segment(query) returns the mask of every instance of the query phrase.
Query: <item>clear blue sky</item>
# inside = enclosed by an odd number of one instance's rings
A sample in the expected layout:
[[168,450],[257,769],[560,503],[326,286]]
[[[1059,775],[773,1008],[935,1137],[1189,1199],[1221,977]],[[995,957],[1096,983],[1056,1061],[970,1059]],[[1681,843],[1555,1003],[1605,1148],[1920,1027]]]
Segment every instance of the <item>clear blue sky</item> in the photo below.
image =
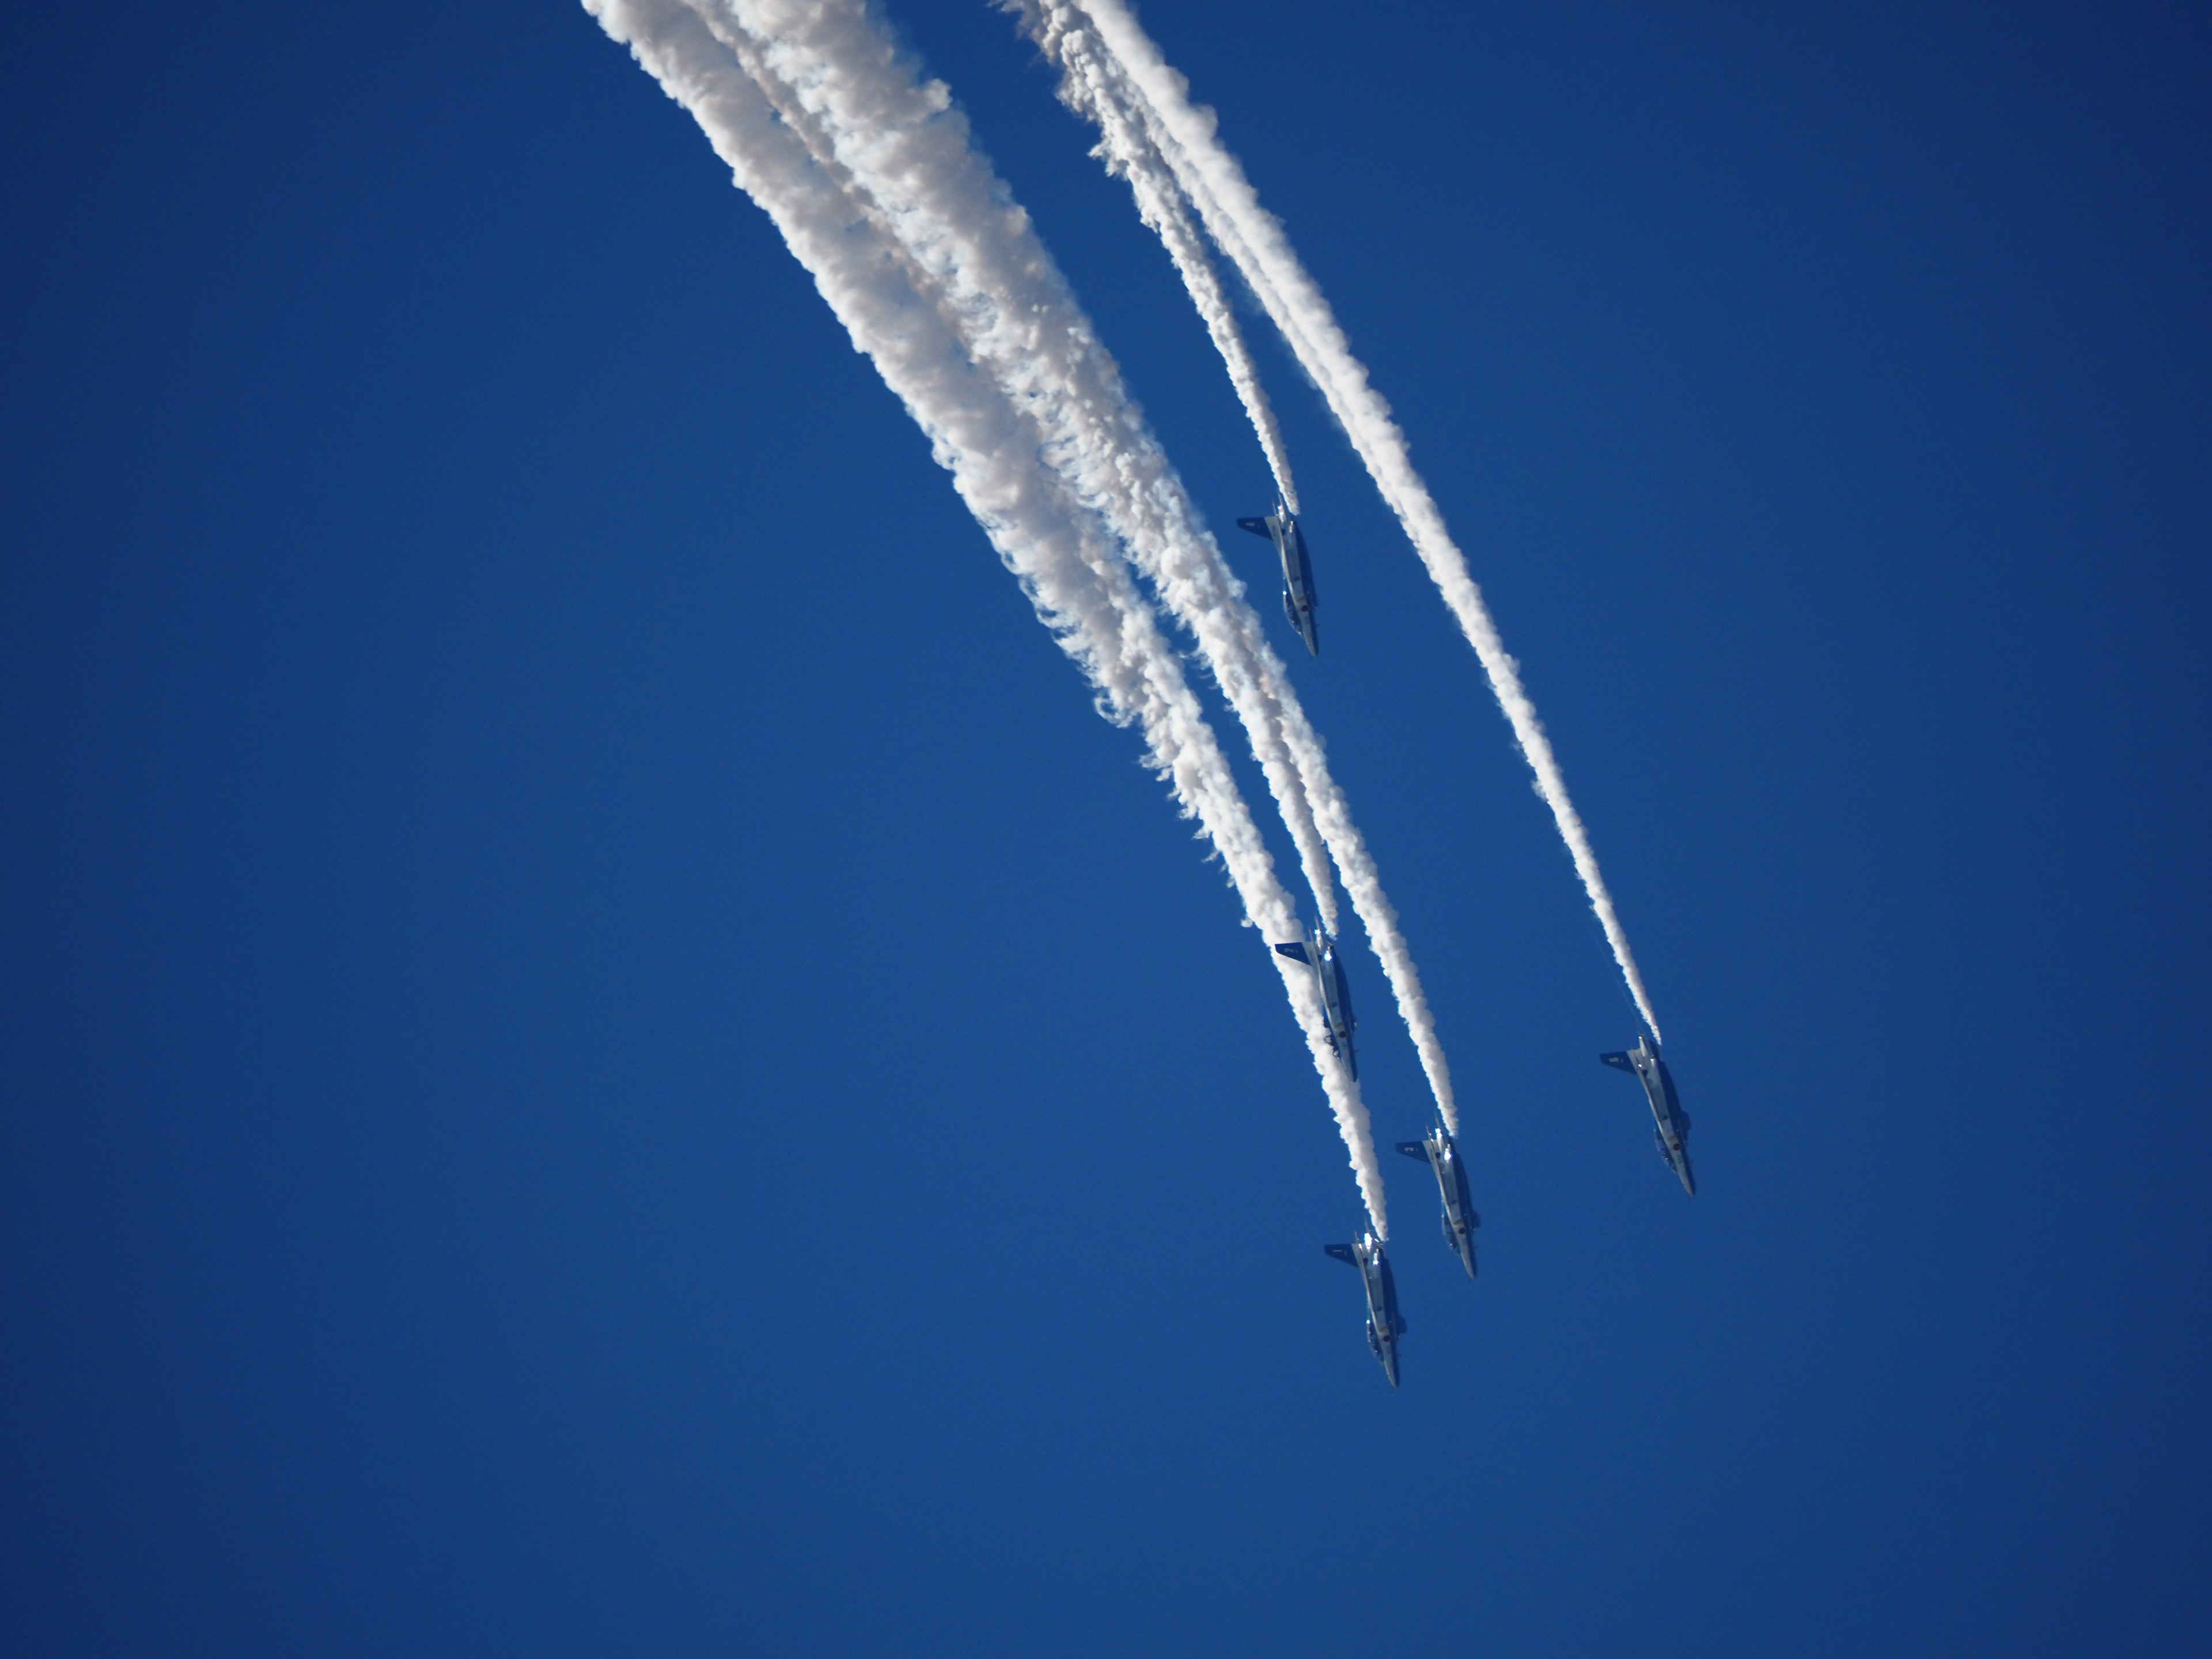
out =
[[[1328,653],[1292,667],[1406,921],[1459,1078],[1484,1253],[1471,1287],[1438,1239],[1426,1173],[1390,1159],[1407,1382],[1394,1395],[1361,1342],[1357,1281],[1320,1252],[1358,1218],[1344,1158],[1269,965],[1127,734],[1103,724],[904,416],[687,118],[572,4],[278,6],[33,9],[0,65],[8,208],[0,682],[0,1647],[33,1656],[911,1654],[2114,1655],[2212,1647],[2208,896],[2208,23],[2201,7],[1153,4],[1146,17],[1291,232],[1406,426],[1547,719],[1650,978],[1695,1132],[1696,1200],[1668,1177],[1634,1085],[1595,1060],[1633,1030],[1598,934],[1469,652],[1296,367],[1252,319],[1309,508]],[[1170,268],[1007,20],[978,0],[886,0],[1034,216],[1215,526],[1267,504],[1262,462]],[[1425,1094],[1372,958],[1353,952],[1367,1097],[1388,1138],[1419,1128]],[[1266,548],[1228,546],[1272,608]]]

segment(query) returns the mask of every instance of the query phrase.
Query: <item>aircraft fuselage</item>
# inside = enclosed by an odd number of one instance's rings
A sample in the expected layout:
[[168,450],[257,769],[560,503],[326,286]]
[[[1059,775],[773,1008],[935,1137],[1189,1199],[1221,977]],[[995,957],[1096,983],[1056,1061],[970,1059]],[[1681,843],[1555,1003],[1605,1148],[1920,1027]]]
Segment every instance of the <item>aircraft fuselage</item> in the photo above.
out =
[[1680,1103],[1671,1075],[1659,1053],[1656,1041],[1646,1035],[1629,1051],[1601,1054],[1603,1063],[1633,1073],[1644,1087],[1654,1115],[1658,1148],[1687,1193],[1694,1196],[1696,1188],[1686,1146],[1691,1121]]
[[1239,528],[1272,540],[1282,563],[1285,615],[1313,656],[1318,656],[1317,600],[1306,543],[1297,520],[1285,504],[1279,503],[1275,512],[1263,518],[1242,518],[1237,520]]
[[1301,941],[1273,945],[1274,951],[1286,958],[1304,963],[1312,969],[1325,1023],[1328,1041],[1332,1051],[1340,1055],[1355,1080],[1358,1073],[1353,1037],[1356,1024],[1347,982],[1336,943],[1318,923]]
[[1397,1343],[1407,1328],[1399,1312],[1393,1275],[1381,1241],[1371,1232],[1350,1244],[1334,1244],[1324,1247],[1327,1254],[1357,1267],[1361,1273],[1367,1301],[1367,1340],[1394,1388],[1400,1382]]
[[1426,1161],[1438,1181],[1443,1206],[1442,1224],[1444,1237],[1472,1279],[1477,1273],[1473,1231],[1480,1226],[1480,1218],[1471,1205],[1466,1172],[1450,1134],[1439,1124],[1422,1140],[1396,1144],[1396,1149],[1401,1154]]

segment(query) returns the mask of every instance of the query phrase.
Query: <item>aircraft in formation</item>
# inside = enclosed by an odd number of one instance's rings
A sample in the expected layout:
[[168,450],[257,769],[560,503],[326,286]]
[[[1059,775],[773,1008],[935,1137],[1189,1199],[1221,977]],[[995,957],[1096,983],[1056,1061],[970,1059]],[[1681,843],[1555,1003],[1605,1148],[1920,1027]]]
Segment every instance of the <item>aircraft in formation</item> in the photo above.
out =
[[1367,1340],[1394,1388],[1400,1384],[1397,1340],[1408,1328],[1398,1310],[1394,1278],[1381,1241],[1371,1231],[1352,1243],[1325,1245],[1326,1254],[1358,1268],[1362,1276],[1368,1305]]
[[1236,520],[1239,528],[1271,540],[1281,559],[1285,587],[1284,605],[1286,616],[1312,655],[1318,657],[1316,600],[1307,545],[1295,515],[1279,498],[1274,512],[1264,517],[1245,517]]
[[[1395,1143],[1397,1152],[1426,1163],[1437,1181],[1443,1207],[1442,1227],[1445,1240],[1471,1279],[1478,1273],[1473,1233],[1480,1227],[1480,1218],[1472,1206],[1465,1169],[1450,1133],[1438,1122],[1421,1139]],[[1690,1119],[1679,1101],[1670,1072],[1661,1057],[1656,1039],[1646,1034],[1629,1050],[1600,1055],[1605,1064],[1633,1073],[1644,1085],[1654,1115],[1659,1150],[1688,1194],[1696,1190],[1686,1148]],[[1370,1231],[1353,1243],[1326,1245],[1326,1253],[1360,1269],[1368,1303],[1367,1336],[1395,1389],[1401,1380],[1397,1341],[1407,1327],[1398,1311],[1395,1282],[1382,1242]],[[1304,945],[1276,945],[1278,951],[1299,960],[1328,960],[1342,998],[1341,966],[1335,963],[1334,948],[1317,927]]]
[[1313,971],[1324,1015],[1329,1047],[1343,1059],[1355,1081],[1358,1073],[1352,1036],[1356,1023],[1342,963],[1335,943],[1317,921],[1300,941],[1274,944],[1273,949],[1280,956],[1308,964]]
[[[1696,1194],[1686,1147],[1690,1121],[1681,1106],[1656,1039],[1645,1034],[1632,1050],[1600,1055],[1605,1064],[1633,1073],[1644,1085],[1652,1108],[1659,1150],[1688,1194]],[[1306,543],[1297,517],[1280,498],[1271,514],[1237,519],[1237,527],[1271,541],[1282,562],[1285,613],[1311,654],[1318,657],[1316,596]],[[1398,1152],[1428,1163],[1438,1183],[1443,1206],[1442,1226],[1446,1241],[1471,1279],[1477,1273],[1474,1232],[1481,1222],[1471,1202],[1466,1171],[1451,1136],[1439,1122],[1421,1140],[1396,1143]],[[1317,921],[1299,941],[1273,944],[1275,952],[1310,968],[1322,1004],[1329,1045],[1356,1080],[1358,1075],[1350,988],[1336,943]],[[1397,1310],[1395,1281],[1381,1240],[1370,1232],[1352,1244],[1328,1244],[1327,1253],[1361,1270],[1368,1303],[1367,1338],[1395,1388],[1400,1382],[1397,1340],[1407,1328]]]
[[1680,1104],[1670,1073],[1660,1054],[1656,1040],[1646,1035],[1630,1050],[1600,1054],[1603,1064],[1634,1073],[1644,1085],[1656,1121],[1655,1136],[1661,1154],[1678,1177],[1686,1194],[1694,1196],[1696,1189],[1686,1147],[1691,1120]]

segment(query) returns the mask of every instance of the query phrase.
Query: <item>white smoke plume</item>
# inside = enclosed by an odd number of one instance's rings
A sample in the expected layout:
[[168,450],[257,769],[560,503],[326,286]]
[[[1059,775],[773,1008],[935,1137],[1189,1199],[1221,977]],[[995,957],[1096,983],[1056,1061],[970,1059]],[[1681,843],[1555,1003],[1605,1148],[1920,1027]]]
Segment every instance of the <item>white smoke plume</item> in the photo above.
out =
[[[909,260],[891,246],[814,160],[725,43],[682,0],[585,0],[588,9],[698,122],[740,186],[765,210],[852,337],[932,441],[933,452],[1057,640],[1097,686],[1103,714],[1141,726],[1153,763],[1218,851],[1250,922],[1266,939],[1295,936],[1297,917],[1182,668],[1096,512],[1080,500],[1069,457],[1056,453],[1030,414],[1024,391],[982,372],[959,331],[948,324],[940,298],[916,289]],[[1358,1086],[1329,1049],[1310,975],[1276,957],[1378,1232],[1387,1226],[1379,1169]]]
[[1285,506],[1294,514],[1299,510],[1297,494],[1278,422],[1235,314],[1177,186],[1127,103],[1100,83],[1112,72],[1086,32],[1078,30],[1063,36],[1062,51],[1068,72],[1061,93],[1071,107],[1101,128],[1102,143],[1094,153],[1130,185],[1141,220],[1159,235],[1229,373],[1231,384],[1247,412]]
[[[1647,990],[1550,742],[1480,591],[1410,456],[1406,439],[1351,348],[1325,297],[1301,264],[1279,222],[1263,207],[1237,159],[1218,141],[1215,112],[1191,102],[1187,80],[1170,65],[1121,0],[1010,0],[1041,46],[1061,60],[1085,100],[1122,103],[1119,118],[1137,123],[1215,241],[1251,287],[1352,441],[1475,651],[1561,835],[1638,1009],[1656,1036],[1660,1031]],[[1103,75],[1064,49],[1088,27],[1112,58],[1112,71]]]
[[[908,262],[915,285],[933,298],[972,353],[1041,427],[1052,459],[1126,544],[1189,539],[1195,523],[1169,465],[1121,389],[1118,374],[1018,208],[968,141],[965,125],[940,83],[922,84],[861,4],[686,0],[762,88],[813,158]],[[1336,896],[1325,842],[1257,676],[1247,671],[1224,680],[1300,855],[1302,866],[1327,926],[1336,927]],[[1146,502],[1146,482],[1165,491],[1167,522]]]
[[1188,628],[1242,723],[1299,850],[1325,921],[1334,929],[1333,891],[1320,852],[1335,861],[1393,988],[1443,1116],[1457,1127],[1449,1073],[1411,954],[1324,753],[1251,609],[1059,271],[995,174],[975,150],[942,84],[921,82],[861,0],[693,0],[716,33],[757,78],[826,172],[847,180],[939,293],[976,362],[1000,378],[1045,432],[1048,453],[1107,521],[1179,622]]

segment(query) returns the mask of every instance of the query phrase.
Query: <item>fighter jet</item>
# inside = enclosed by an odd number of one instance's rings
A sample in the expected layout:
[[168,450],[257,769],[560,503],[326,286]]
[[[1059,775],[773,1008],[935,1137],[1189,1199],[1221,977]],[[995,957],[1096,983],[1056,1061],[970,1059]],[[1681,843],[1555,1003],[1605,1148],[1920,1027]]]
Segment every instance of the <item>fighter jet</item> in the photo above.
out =
[[1323,1008],[1330,1048],[1341,1056],[1355,1080],[1358,1075],[1352,1035],[1356,1026],[1347,984],[1335,943],[1318,922],[1300,942],[1276,944],[1272,948],[1281,956],[1311,966]]
[[1400,1384],[1397,1340],[1408,1328],[1398,1311],[1395,1280],[1381,1242],[1371,1231],[1353,1243],[1326,1245],[1325,1253],[1360,1270],[1368,1302],[1367,1339],[1395,1389]]
[[1669,1071],[1661,1057],[1656,1040],[1645,1035],[1630,1051],[1601,1054],[1601,1062],[1625,1071],[1633,1071],[1644,1085],[1654,1113],[1657,1147],[1687,1192],[1694,1197],[1696,1188],[1686,1146],[1692,1121],[1680,1103]]
[[1439,1183],[1443,1203],[1442,1225],[1444,1237],[1461,1261],[1470,1279],[1476,1276],[1477,1269],[1472,1231],[1480,1226],[1480,1218],[1471,1205],[1464,1167],[1456,1156],[1455,1146],[1446,1129],[1438,1123],[1423,1140],[1395,1144],[1399,1153],[1429,1163]]
[[1284,605],[1287,617],[1313,656],[1318,654],[1317,623],[1316,618],[1316,599],[1305,541],[1294,514],[1279,499],[1275,512],[1263,518],[1244,517],[1236,520],[1239,528],[1271,540],[1281,558],[1285,583]]

